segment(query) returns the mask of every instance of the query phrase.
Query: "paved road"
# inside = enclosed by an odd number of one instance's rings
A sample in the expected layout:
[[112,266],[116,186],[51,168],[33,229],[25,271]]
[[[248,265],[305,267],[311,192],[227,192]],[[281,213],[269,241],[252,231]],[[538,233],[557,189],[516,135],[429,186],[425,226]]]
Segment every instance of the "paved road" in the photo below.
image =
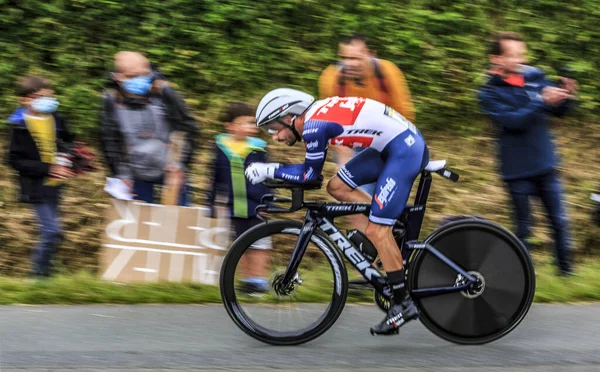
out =
[[487,345],[470,347],[455,345],[439,339],[416,321],[405,326],[400,337],[373,337],[368,334],[368,326],[381,318],[381,313],[373,306],[348,305],[336,325],[320,338],[304,345],[293,347],[274,347],[255,341],[241,332],[233,323],[220,305],[200,306],[22,306],[0,307],[0,372],[61,370],[94,371],[208,371],[274,371],[297,372],[310,370],[331,372],[404,370],[409,371],[496,371],[539,372],[570,371],[577,372],[600,371],[600,304],[582,305],[534,305],[528,316],[518,328],[505,338]]

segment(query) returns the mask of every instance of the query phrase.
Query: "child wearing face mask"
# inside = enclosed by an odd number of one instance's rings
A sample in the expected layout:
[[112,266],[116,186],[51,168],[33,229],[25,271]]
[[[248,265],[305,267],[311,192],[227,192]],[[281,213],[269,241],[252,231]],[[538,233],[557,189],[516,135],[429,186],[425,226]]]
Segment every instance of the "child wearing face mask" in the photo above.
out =
[[51,273],[51,259],[57,248],[61,234],[58,212],[61,186],[74,175],[67,148],[73,145],[74,137],[68,130],[64,119],[56,113],[59,103],[54,96],[54,91],[46,78],[39,76],[26,76],[18,80],[18,95],[21,105],[8,119],[11,131],[8,159],[10,165],[18,172],[21,202],[31,204],[36,213],[40,229],[40,239],[33,251],[33,275],[37,277],[48,277]]

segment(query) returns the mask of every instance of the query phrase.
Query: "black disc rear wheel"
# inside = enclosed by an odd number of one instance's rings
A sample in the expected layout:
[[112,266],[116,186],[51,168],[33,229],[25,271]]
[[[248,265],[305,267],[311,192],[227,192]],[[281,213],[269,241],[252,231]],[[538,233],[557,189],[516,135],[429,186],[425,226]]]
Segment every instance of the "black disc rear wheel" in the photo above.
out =
[[[425,242],[431,245],[478,280],[477,284],[467,290],[446,294],[414,299],[420,310],[420,319],[425,326],[440,337],[452,342],[462,344],[482,344],[493,341],[504,336],[513,330],[525,317],[532,303],[535,291],[535,274],[533,264],[525,246],[511,233],[498,225],[485,221],[469,220],[455,222],[442,227],[429,236]],[[458,285],[466,281],[463,277],[431,253],[425,250],[418,252],[408,269],[410,290]]]

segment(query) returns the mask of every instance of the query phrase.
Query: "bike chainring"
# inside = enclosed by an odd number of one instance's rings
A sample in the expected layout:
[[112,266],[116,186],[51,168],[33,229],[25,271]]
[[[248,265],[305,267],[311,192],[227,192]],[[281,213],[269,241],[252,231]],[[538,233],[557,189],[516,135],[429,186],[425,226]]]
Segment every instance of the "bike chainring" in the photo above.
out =
[[385,298],[382,294],[378,293],[374,288],[373,293],[373,297],[376,304],[383,312],[387,314],[391,306],[391,304],[390,300]]

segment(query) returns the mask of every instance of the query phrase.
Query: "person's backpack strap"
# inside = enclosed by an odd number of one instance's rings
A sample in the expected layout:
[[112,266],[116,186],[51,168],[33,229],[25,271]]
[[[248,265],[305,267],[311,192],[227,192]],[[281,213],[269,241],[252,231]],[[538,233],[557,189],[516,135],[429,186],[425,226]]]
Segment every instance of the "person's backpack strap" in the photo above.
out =
[[338,61],[335,66],[338,66],[338,71],[337,92],[337,96],[342,97],[346,96],[345,95],[345,86],[344,71],[344,67],[342,63]]
[[383,75],[379,61],[377,58],[372,58],[372,60],[374,68],[375,76],[378,80],[380,89],[383,92],[387,94],[388,92],[385,82],[385,79]]

